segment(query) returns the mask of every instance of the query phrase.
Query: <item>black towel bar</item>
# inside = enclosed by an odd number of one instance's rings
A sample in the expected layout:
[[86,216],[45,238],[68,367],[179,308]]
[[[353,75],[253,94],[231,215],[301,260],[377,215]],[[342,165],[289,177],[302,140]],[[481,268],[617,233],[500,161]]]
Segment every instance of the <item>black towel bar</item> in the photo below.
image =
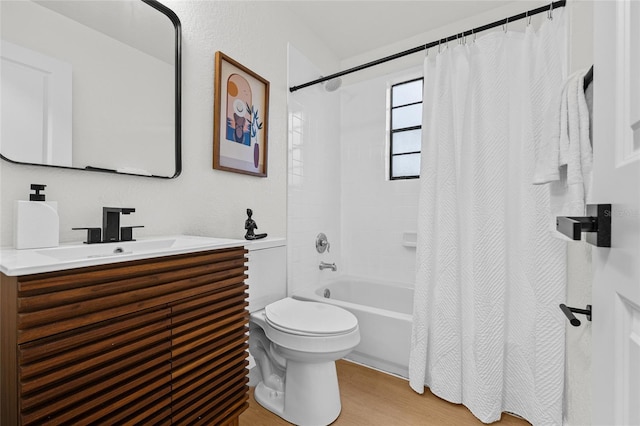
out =
[[581,234],[585,232],[587,242],[598,247],[611,247],[611,204],[600,204],[596,205],[587,205],[587,217],[556,217],[556,230],[573,240],[581,240]]
[[577,327],[581,325],[580,320],[575,317],[574,313],[586,315],[587,320],[592,321],[592,309],[591,305],[587,305],[585,309],[581,309],[577,308],[569,307],[564,304],[560,304],[559,306],[562,311],[569,320],[572,325]]

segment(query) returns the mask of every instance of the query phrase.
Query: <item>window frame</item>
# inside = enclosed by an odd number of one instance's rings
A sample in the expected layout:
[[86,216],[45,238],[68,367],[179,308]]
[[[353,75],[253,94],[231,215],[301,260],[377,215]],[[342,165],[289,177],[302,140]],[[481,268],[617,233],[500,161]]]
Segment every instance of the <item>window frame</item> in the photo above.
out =
[[418,102],[412,102],[405,104],[394,106],[393,97],[395,87],[411,83],[418,81],[422,81],[422,87],[424,90],[424,77],[419,77],[392,84],[390,87],[389,121],[390,125],[389,132],[389,180],[396,180],[419,179],[421,175],[394,176],[393,169],[393,159],[400,156],[420,154],[422,150],[394,154],[393,149],[394,135],[398,133],[409,131],[422,130],[422,125],[411,126],[394,129],[393,122],[393,111],[396,109],[413,105],[423,104],[423,95],[421,95],[421,100]]

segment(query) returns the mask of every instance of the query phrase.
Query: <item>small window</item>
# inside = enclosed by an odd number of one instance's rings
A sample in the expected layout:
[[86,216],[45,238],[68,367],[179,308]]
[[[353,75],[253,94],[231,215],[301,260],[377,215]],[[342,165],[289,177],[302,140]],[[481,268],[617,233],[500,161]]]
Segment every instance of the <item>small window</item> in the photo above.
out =
[[422,109],[423,89],[423,79],[420,78],[391,86],[390,167],[390,180],[419,178],[420,166]]

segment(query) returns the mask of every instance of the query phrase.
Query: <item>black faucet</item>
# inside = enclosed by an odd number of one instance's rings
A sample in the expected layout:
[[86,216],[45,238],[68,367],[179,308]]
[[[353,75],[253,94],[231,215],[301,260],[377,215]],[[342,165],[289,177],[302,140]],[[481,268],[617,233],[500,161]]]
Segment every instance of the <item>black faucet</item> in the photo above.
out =
[[87,230],[87,237],[86,244],[103,243],[125,241],[135,241],[133,238],[133,228],[141,228],[144,226],[132,226],[120,227],[120,214],[129,214],[135,212],[135,208],[125,208],[103,207],[103,224],[102,228],[92,227],[84,227],[72,228],[72,230]]
[[135,212],[135,208],[123,208],[103,207],[103,242],[115,242],[123,240],[131,240],[130,231],[127,239],[126,237],[121,239],[120,218],[120,214],[129,214]]

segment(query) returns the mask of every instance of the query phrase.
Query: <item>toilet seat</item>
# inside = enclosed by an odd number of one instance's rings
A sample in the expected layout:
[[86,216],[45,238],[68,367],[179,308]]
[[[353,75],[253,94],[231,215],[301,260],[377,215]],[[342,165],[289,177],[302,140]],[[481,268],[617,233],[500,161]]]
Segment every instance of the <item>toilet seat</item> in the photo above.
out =
[[270,326],[282,332],[294,335],[313,337],[327,337],[347,334],[357,329],[358,325],[357,319],[351,312],[332,305],[315,302],[296,300],[288,297],[265,306],[265,319]]

